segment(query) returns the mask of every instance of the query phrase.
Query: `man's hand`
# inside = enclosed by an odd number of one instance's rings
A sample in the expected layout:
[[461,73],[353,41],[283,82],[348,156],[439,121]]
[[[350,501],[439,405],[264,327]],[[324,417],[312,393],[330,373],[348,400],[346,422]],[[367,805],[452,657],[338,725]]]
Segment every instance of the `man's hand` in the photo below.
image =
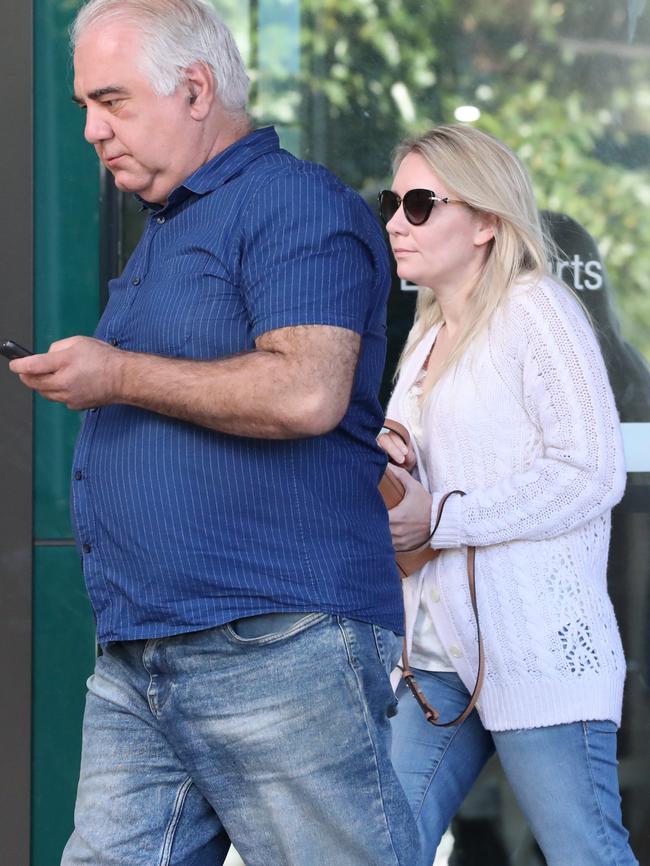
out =
[[401,502],[388,512],[391,533],[394,546],[397,551],[412,549],[424,544],[429,537],[431,531],[430,522],[431,518],[432,498],[422,485],[417,481],[405,470],[398,466],[392,466],[391,469],[396,475],[405,487],[405,494]]
[[76,336],[53,343],[48,353],[12,361],[10,367],[24,383],[47,399],[64,403],[71,409],[93,408],[114,403],[131,405],[223,432],[243,436],[286,439],[322,435],[335,427],[348,409],[360,346],[360,335],[343,327],[310,325],[284,328],[265,333],[257,339],[255,350],[220,359],[204,361],[166,357],[117,349],[99,340]]
[[122,352],[101,341],[89,337],[74,336],[51,344],[48,353],[14,360],[9,365],[11,370],[18,374],[23,383],[49,400],[64,403],[69,409],[78,410],[96,407],[119,401]]

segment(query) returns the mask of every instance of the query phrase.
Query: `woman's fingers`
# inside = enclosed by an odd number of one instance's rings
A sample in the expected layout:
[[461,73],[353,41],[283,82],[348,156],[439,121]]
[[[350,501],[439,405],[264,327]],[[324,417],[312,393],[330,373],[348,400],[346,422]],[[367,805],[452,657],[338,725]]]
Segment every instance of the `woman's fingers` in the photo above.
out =
[[383,433],[378,436],[377,441],[381,448],[385,451],[391,462],[401,466],[405,464],[409,451],[409,449],[398,435],[389,431],[388,433]]

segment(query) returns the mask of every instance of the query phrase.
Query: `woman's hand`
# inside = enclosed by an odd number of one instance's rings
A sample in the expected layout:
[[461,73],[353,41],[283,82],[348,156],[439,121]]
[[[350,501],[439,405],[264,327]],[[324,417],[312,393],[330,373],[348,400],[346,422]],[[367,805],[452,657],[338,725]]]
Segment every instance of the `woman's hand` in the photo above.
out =
[[415,467],[416,463],[415,453],[412,444],[409,442],[408,446],[404,443],[400,436],[391,431],[390,432],[382,433],[377,437],[377,442],[387,455],[390,461],[398,466],[404,467],[409,472]]
[[398,466],[392,466],[391,469],[405,487],[405,495],[401,502],[396,506],[388,511],[391,534],[394,546],[397,551],[419,547],[428,541],[431,531],[430,522],[431,518],[432,498],[430,493],[404,469]]

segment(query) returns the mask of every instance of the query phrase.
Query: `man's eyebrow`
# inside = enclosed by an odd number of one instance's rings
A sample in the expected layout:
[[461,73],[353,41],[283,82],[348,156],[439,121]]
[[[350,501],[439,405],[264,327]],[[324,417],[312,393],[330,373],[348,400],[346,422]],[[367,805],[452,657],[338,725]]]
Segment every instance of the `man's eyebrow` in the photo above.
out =
[[74,102],[78,104],[83,105],[87,100],[96,101],[107,95],[127,95],[127,89],[117,85],[113,85],[97,89],[88,93],[86,99],[80,97],[75,94],[71,97]]

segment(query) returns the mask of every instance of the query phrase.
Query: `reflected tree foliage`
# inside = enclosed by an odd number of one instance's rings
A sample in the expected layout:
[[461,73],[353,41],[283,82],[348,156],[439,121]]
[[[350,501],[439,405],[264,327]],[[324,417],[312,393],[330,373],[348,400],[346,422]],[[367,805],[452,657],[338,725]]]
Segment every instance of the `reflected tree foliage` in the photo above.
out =
[[570,215],[595,238],[613,286],[625,336],[650,359],[650,148],[650,24],[643,0],[492,0],[490,4],[469,0],[252,0],[250,9],[255,119],[277,123],[288,146],[307,157],[325,163],[368,197],[390,177],[390,151],[403,136],[452,120],[459,105],[474,105],[482,113],[476,125],[500,137],[516,150],[530,169],[541,208]]

